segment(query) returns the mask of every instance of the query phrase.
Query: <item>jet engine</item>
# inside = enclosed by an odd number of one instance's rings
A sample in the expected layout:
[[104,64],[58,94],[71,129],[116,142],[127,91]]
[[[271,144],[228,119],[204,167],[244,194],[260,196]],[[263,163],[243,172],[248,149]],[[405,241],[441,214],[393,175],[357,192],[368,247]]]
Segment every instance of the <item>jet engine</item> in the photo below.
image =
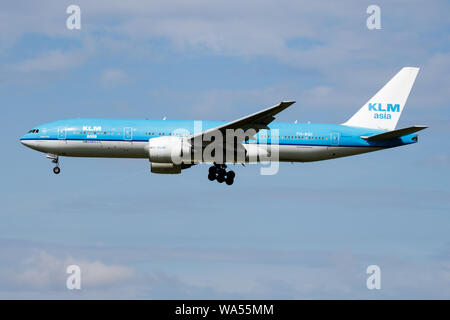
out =
[[159,163],[151,162],[151,171],[152,173],[163,174],[180,174],[182,169],[181,165],[176,165],[172,163]]
[[169,136],[160,137],[149,139],[149,158],[150,162],[161,163],[171,163],[179,165],[185,160],[187,161],[190,158],[191,148],[190,144],[184,139],[179,137]]
[[155,173],[172,174],[180,173],[184,162],[190,163],[191,147],[189,143],[183,138],[171,136],[164,136],[162,137],[153,138],[149,140],[149,159],[151,163],[151,172]]

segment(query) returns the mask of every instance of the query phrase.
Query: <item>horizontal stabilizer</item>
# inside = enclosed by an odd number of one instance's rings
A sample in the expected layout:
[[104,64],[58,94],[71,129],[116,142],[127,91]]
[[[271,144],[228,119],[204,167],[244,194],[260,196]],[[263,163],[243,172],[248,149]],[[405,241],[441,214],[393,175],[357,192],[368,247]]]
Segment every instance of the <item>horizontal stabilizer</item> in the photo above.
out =
[[413,126],[401,129],[385,132],[383,133],[370,136],[363,136],[360,138],[362,138],[369,141],[380,141],[393,139],[417,132],[427,128],[427,126],[421,126],[415,125],[417,126]]

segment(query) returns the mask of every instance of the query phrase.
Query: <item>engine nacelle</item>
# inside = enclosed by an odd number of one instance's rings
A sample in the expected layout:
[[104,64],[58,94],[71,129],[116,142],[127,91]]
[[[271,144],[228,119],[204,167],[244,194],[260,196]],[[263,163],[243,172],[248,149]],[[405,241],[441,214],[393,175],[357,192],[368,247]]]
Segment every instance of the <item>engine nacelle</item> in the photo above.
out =
[[176,165],[172,163],[156,163],[152,162],[151,165],[151,171],[152,173],[163,174],[180,174],[181,172],[181,165]]
[[190,158],[191,146],[186,140],[179,137],[167,136],[160,137],[149,139],[149,158],[150,162],[155,163],[162,163],[180,165],[183,161]]
[[268,161],[271,154],[269,147],[270,146],[263,146],[255,144],[246,144],[244,146],[246,150],[246,162]]

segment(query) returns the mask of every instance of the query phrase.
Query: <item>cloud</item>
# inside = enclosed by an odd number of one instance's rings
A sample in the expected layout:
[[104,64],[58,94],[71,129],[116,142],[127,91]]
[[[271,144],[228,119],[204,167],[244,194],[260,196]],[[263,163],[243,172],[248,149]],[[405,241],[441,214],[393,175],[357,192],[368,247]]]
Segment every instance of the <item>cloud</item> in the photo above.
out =
[[414,97],[416,104],[420,104],[428,109],[434,109],[448,105],[449,96],[448,96],[450,84],[450,53],[444,53],[438,52],[431,55],[425,60],[421,66],[422,67],[418,77],[415,89],[418,92],[414,92]]
[[[445,21],[439,18],[443,8],[437,5],[425,5],[419,1],[411,1],[408,6],[408,31],[394,23],[385,23],[383,31],[369,33],[365,25],[366,13],[366,6],[358,1],[312,3],[305,1],[279,1],[267,0],[259,1],[257,7],[253,2],[227,1],[220,0],[213,3],[203,0],[187,1],[177,0],[169,2],[160,0],[142,3],[141,1],[114,2],[102,0],[93,2],[80,0],[79,5],[83,13],[88,13],[90,18],[82,23],[89,32],[101,32],[107,36],[125,35],[139,42],[143,39],[160,38],[168,39],[182,50],[190,49],[194,47],[207,48],[219,54],[244,55],[268,55],[299,66],[310,67],[312,63],[317,66],[337,66],[336,61],[354,61],[355,55],[368,61],[379,56],[380,52],[370,50],[374,43],[389,46],[406,37],[409,46],[391,52],[390,56],[398,60],[402,57],[401,53],[413,47],[417,47],[418,51],[409,51],[410,55],[424,55],[423,44],[416,41],[417,36],[412,30],[422,30],[423,33],[437,30]],[[47,34],[51,36],[60,35],[71,37],[76,34],[67,30],[64,23],[65,11],[64,5],[47,0],[39,6],[19,1],[22,5],[6,6],[5,22],[18,27],[21,33],[33,31]],[[382,2],[383,14],[393,20],[405,11],[404,5]],[[33,9],[35,21],[24,20],[19,17],[20,7]],[[291,41],[304,38],[307,43],[320,43],[320,46],[290,46]],[[427,28],[422,26],[426,16]],[[439,40],[433,39],[424,39],[430,42]],[[49,17],[44,21],[39,21],[44,17]],[[444,7],[448,5],[440,3]]]
[[3,283],[7,283],[12,287],[24,289],[49,290],[55,290],[64,288],[66,279],[68,275],[65,272],[68,266],[73,265],[77,265],[81,268],[82,276],[82,286],[88,289],[92,289],[116,285],[131,279],[135,276],[135,272],[132,268],[116,265],[108,265],[104,264],[99,261],[90,261],[82,259],[75,259],[71,257],[63,258],[57,257],[43,250],[34,254],[21,262],[19,268],[3,269],[0,274]]
[[[82,30],[74,32],[65,28],[65,4],[48,0],[40,2],[39,6],[25,1],[5,6],[1,23],[8,26],[0,30],[15,30],[13,35],[4,34],[5,38],[20,39],[24,34],[39,33],[55,38],[60,37],[67,39],[91,39],[96,56],[121,53],[134,60],[138,51],[140,56],[155,59],[165,57],[165,49],[149,47],[149,41],[163,41],[176,49],[179,53],[206,52],[219,56],[260,57],[269,57],[308,76],[312,73],[320,75],[321,84],[305,98],[326,105],[338,103],[350,109],[359,107],[405,64],[423,66],[418,82],[423,81],[414,97],[419,103],[443,108],[450,97],[447,89],[450,84],[448,68],[449,62],[446,46],[448,35],[441,31],[449,28],[449,22],[441,17],[449,5],[443,2],[428,4],[419,1],[410,1],[406,9],[404,4],[385,1],[378,3],[382,10],[383,30],[371,31],[366,29],[367,5],[357,1],[336,2],[328,1],[319,3],[265,0],[258,2],[257,7],[253,2],[196,0],[187,2],[178,0],[168,2],[159,0],[144,3],[140,1],[114,2],[103,0],[93,2],[81,0],[78,4],[82,11]],[[53,51],[46,54],[17,64],[17,68],[23,72],[63,69],[78,65],[90,55],[67,52]],[[104,70],[99,79],[106,88],[122,84],[131,76],[124,70]],[[24,9],[33,13],[30,19],[23,19]],[[10,46],[16,41],[9,41],[5,46]],[[405,21],[405,9],[409,13]],[[82,48],[83,53],[90,48]]]
[[[216,290],[208,286],[192,284],[182,280],[177,276],[157,269],[142,272],[128,264],[141,260],[142,251],[132,249],[131,256],[127,248],[116,248],[111,251],[110,247],[99,246],[81,247],[41,244],[11,240],[0,240],[0,292],[0,298],[7,299],[72,299],[76,298],[89,299],[135,299],[164,298],[168,299],[216,297],[220,295]],[[72,291],[66,288],[67,277],[66,270],[69,265],[78,265],[81,270],[81,290]],[[99,259],[116,260],[119,256],[120,263],[104,263]],[[146,255],[146,262],[154,260]],[[88,256],[88,258],[75,258],[75,256]],[[68,255],[67,251],[72,251],[75,255]]]
[[100,79],[100,83],[105,87],[115,87],[122,84],[127,83],[129,79],[127,74],[125,71],[118,69],[107,69],[109,70],[104,70],[101,72]]
[[[326,86],[318,86],[310,88],[303,88],[299,85],[293,84],[284,84],[284,85],[254,89],[243,90],[237,89],[213,89],[201,91],[194,94],[177,90],[161,89],[155,89],[148,91],[155,104],[162,105],[164,104],[175,105],[182,100],[184,108],[182,116],[192,119],[213,119],[230,120],[257,111],[261,108],[269,107],[285,100],[294,100],[299,97],[301,97],[296,104],[279,116],[279,119],[289,118],[289,115],[295,114],[299,121],[306,122],[311,119],[306,119],[303,114],[313,112],[318,109],[322,110],[327,106],[329,107],[328,101],[334,97],[338,102],[333,107],[345,105],[346,97],[345,93],[339,92],[334,88]],[[340,110],[338,115],[342,116]],[[354,111],[358,110],[355,106]],[[338,99],[342,97],[342,101]]]
[[[223,298],[263,299],[362,298],[449,298],[450,265],[448,255],[440,254],[425,262],[414,262],[408,259],[383,255],[359,254],[349,250],[329,251],[317,251],[215,248],[171,247],[147,247],[73,246],[11,241],[0,241],[0,250],[10,250],[14,253],[8,257],[1,257],[0,278],[0,297],[9,298],[13,297],[26,298],[42,297],[61,298],[104,298],[121,299],[125,298],[188,299]],[[70,264],[79,264],[82,272],[82,290],[74,296],[65,286],[67,275],[65,271]],[[382,271],[382,290],[374,292],[367,289],[365,285],[367,277],[366,268],[373,263],[379,265]],[[171,272],[162,271],[156,266],[162,265],[168,268],[181,265],[186,267]],[[86,258],[71,258],[79,255]],[[67,256],[68,251],[74,254]],[[189,268],[194,263],[195,268]]]
[[438,166],[436,167],[449,167],[450,165],[450,155],[448,154],[438,154],[434,155],[430,155],[428,156],[419,163],[424,164],[429,166],[432,167]]
[[60,50],[54,50],[56,51],[51,51],[34,58],[23,61],[11,67],[16,70],[23,73],[42,72],[52,72],[65,70],[69,69],[74,68],[82,64],[85,59],[84,54],[78,51],[70,51],[64,52]]
[[[82,31],[68,31],[65,25],[67,3],[46,0],[5,2],[0,13],[0,57],[21,80],[35,74],[59,73],[81,68],[106,88],[114,88],[138,77],[133,74],[133,66],[171,58],[201,69],[203,64],[190,64],[189,57],[238,57],[240,62],[257,62],[249,68],[258,68],[260,82],[245,83],[245,88],[222,84],[220,89],[213,82],[216,70],[209,70],[211,77],[197,83],[194,89],[176,85],[179,80],[175,77],[161,85],[175,82],[175,89],[158,89],[159,83],[150,90],[151,101],[145,101],[143,109],[146,114],[162,112],[161,116],[229,120],[289,98],[299,102],[279,116],[284,121],[291,113],[301,122],[314,119],[315,111],[323,121],[323,108],[335,115],[329,120],[344,121],[384,84],[405,64],[423,67],[405,112],[421,112],[416,118],[429,125],[427,118],[444,119],[450,95],[448,19],[444,19],[441,12],[448,12],[448,3],[412,1],[405,3],[381,2],[383,31],[369,31],[365,28],[366,4],[358,2],[258,1],[258,4],[240,1],[78,1],[82,9]],[[256,298],[288,297],[289,298],[331,297],[332,298],[383,297],[450,297],[448,253],[444,261],[431,260],[420,263],[406,259],[399,261],[381,254],[368,257],[358,252],[305,252],[300,250],[283,250],[278,246],[297,245],[288,241],[300,239],[282,230],[286,237],[279,240],[280,233],[269,235],[281,243],[271,243],[273,250],[249,248],[233,249],[241,241],[240,232],[250,238],[245,223],[238,226],[238,233],[223,235],[201,229],[195,237],[203,244],[189,247],[143,246],[141,235],[149,235],[149,243],[170,225],[162,242],[179,243],[189,236],[173,229],[180,225],[188,230],[202,220],[218,228],[235,227],[225,220],[218,220],[224,208],[221,201],[192,201],[192,195],[185,193],[180,198],[187,201],[170,202],[174,186],[189,188],[194,174],[187,172],[189,178],[152,176],[151,180],[162,187],[151,194],[128,196],[111,175],[82,182],[73,197],[55,197],[52,201],[42,190],[20,190],[16,202],[10,190],[4,193],[5,212],[15,212],[13,221],[4,228],[19,222],[19,217],[39,222],[30,234],[25,226],[8,230],[10,236],[22,231],[27,237],[44,237],[42,230],[47,230],[47,221],[58,222],[62,229],[75,233],[75,228],[64,229],[73,221],[78,221],[76,227],[84,230],[86,222],[93,238],[111,237],[118,241],[116,232],[122,232],[125,218],[141,247],[103,247],[102,248],[48,245],[48,244],[22,245],[15,243],[0,246],[0,294],[2,297],[67,297],[65,268],[67,264],[81,264],[85,276],[82,294],[89,297],[172,298],[238,297]],[[329,188],[317,179],[325,173],[310,169],[291,171],[290,180],[278,180],[279,188],[269,190],[273,199],[298,209],[290,200],[296,199],[324,219],[337,219],[349,212],[375,211],[371,205],[376,197],[380,215],[391,211],[408,222],[425,212],[429,215],[448,212],[448,192],[436,190],[438,180],[411,191],[406,188],[405,176],[391,178],[403,181],[396,189],[385,188],[385,172],[391,172],[383,160],[358,171],[366,178],[374,178],[373,171],[383,187],[379,189],[333,187],[340,176],[329,170]],[[16,55],[23,45],[14,46],[27,34],[47,36],[56,48],[38,54],[30,43],[31,54]],[[383,292],[372,295],[365,288],[365,266],[374,261],[383,267]],[[265,193],[257,188],[232,195],[232,202],[249,206],[248,212],[256,212],[248,197],[261,200]],[[23,87],[18,90],[21,98],[38,99],[44,104],[55,93],[23,94]],[[432,165],[448,166],[448,155],[439,155],[426,160]],[[95,105],[90,91],[78,96],[77,105]],[[112,200],[104,181],[117,186],[121,196]],[[272,63],[281,75],[275,79],[267,72],[265,62]],[[108,219],[112,223],[106,232],[101,224],[93,225],[91,219]],[[219,247],[204,248],[205,239],[214,239],[221,242]],[[24,192],[35,198],[32,206],[20,201]],[[366,221],[355,222],[355,214],[350,225],[341,226],[349,230],[353,225],[364,228]],[[67,50],[67,43],[82,40],[83,47]],[[152,217],[153,226],[143,224],[139,214]],[[229,247],[222,247],[224,236],[235,237]],[[428,219],[423,228],[437,227],[438,220]],[[399,234],[382,225],[380,235]],[[44,236],[57,241],[60,234],[50,232]],[[449,122],[442,121],[441,132],[448,133]],[[2,71],[1,82],[11,82],[11,77]],[[214,198],[214,190],[209,187],[199,188]],[[415,250],[414,245],[428,246],[422,241],[404,246]],[[357,177],[352,181],[357,187],[365,180]],[[277,226],[297,228],[293,223],[286,222]],[[187,220],[177,219],[175,213],[182,212]],[[242,173],[242,187],[250,174]],[[260,221],[264,210],[248,226]],[[273,201],[264,205],[280,210]],[[49,116],[41,113],[29,122]],[[109,69],[110,59],[119,62]],[[18,176],[11,180],[19,187]],[[136,177],[126,176],[135,185]],[[147,83],[136,89],[145,91]],[[323,231],[323,219],[317,227]],[[149,213],[148,203],[155,203]],[[294,184],[295,181],[305,181],[306,184]],[[308,170],[318,175],[308,176]],[[159,218],[164,214],[170,221]],[[323,211],[336,213],[328,216]]]

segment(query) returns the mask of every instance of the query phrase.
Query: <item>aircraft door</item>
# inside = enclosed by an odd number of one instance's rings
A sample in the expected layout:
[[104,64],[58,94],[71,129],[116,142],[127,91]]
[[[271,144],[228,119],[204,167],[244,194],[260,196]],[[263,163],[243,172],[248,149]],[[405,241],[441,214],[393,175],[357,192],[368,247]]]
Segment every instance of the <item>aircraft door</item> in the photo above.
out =
[[126,140],[131,141],[132,139],[132,129],[131,127],[128,127],[124,128],[124,140]]
[[66,129],[63,127],[59,127],[58,130],[58,140],[66,140]]
[[338,132],[332,132],[330,137],[331,139],[331,143],[329,143],[333,146],[338,146],[339,144],[340,133]]

